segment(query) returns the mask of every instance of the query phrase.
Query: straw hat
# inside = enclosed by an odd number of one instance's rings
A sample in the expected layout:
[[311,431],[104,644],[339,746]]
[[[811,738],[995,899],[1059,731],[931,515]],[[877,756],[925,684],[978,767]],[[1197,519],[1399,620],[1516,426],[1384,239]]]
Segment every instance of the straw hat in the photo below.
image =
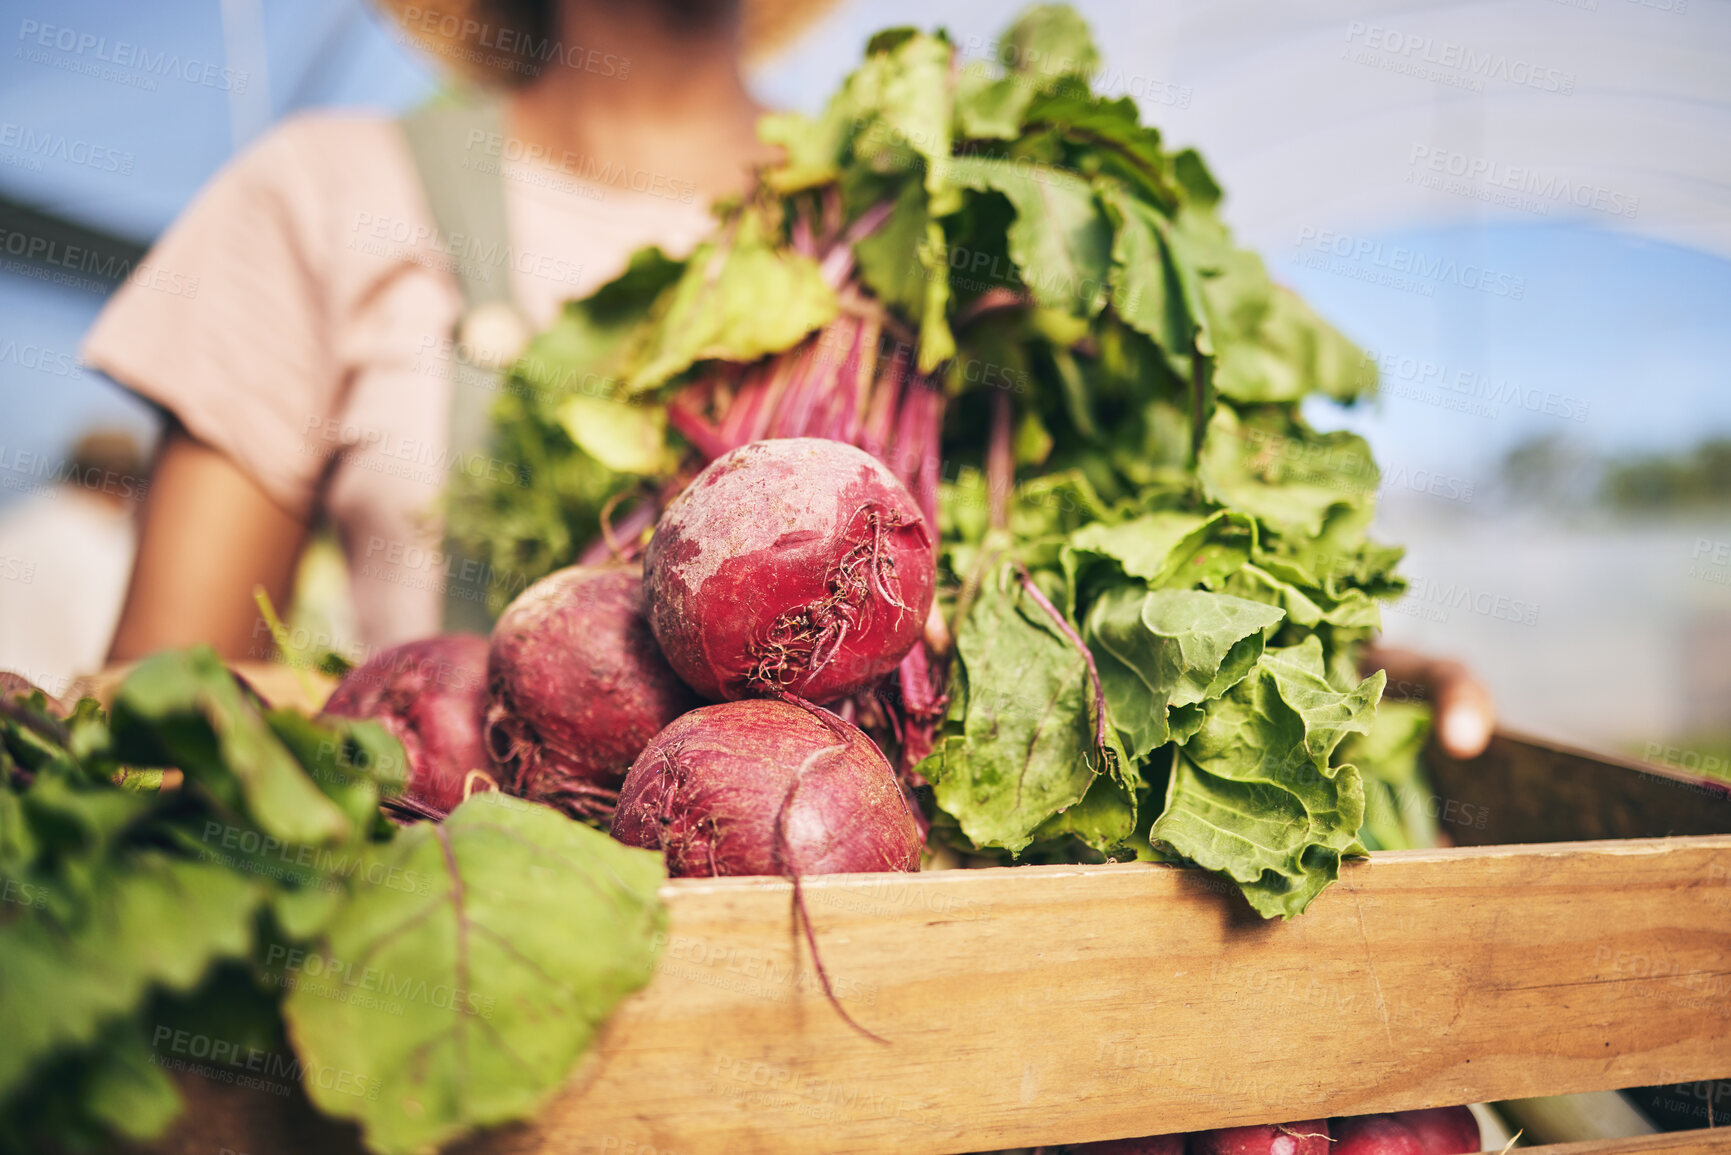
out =
[[[559,44],[554,33],[556,0],[377,0],[378,5],[420,46],[469,79],[487,85],[511,85],[531,81],[557,54],[568,63],[571,52],[582,56],[590,69],[616,69],[622,76],[629,67],[628,53],[616,46]],[[760,59],[785,46],[833,5],[834,0],[741,0],[741,19],[746,58]],[[622,0],[595,0],[603,4]]]

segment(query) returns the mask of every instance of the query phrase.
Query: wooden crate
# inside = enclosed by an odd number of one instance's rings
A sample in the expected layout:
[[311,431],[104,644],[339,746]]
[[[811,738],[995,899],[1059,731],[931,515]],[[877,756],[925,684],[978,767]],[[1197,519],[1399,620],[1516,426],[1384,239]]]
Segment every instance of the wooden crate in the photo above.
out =
[[[1265,923],[1226,886],[1200,871],[1139,864],[936,872],[915,876],[829,876],[807,880],[806,895],[825,962],[845,1006],[885,1044],[855,1034],[825,1001],[792,926],[790,884],[774,879],[679,880],[666,886],[671,932],[656,980],[618,1009],[593,1053],[536,1125],[493,1134],[463,1147],[490,1155],[567,1152],[954,1153],[1731,1076],[1731,793],[1669,772],[1649,771],[1502,734],[1484,758],[1436,766],[1437,809],[1455,842],[1519,842],[1380,854],[1351,865],[1302,918]],[[207,1093],[165,1151],[339,1150],[353,1142],[343,1129],[307,1118],[303,1107],[230,1092]],[[1581,1152],[1731,1150],[1724,1131],[1580,1148]]]

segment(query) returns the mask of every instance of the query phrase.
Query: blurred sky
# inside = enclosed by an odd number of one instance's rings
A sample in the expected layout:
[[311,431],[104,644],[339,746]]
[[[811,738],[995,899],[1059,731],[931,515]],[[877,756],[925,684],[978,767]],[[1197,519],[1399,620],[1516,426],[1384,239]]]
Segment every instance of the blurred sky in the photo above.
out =
[[[1533,434],[1558,433],[1605,450],[1682,448],[1731,424],[1731,4],[1723,0],[1503,0],[1483,3],[1083,0],[1106,58],[1100,85],[1134,97],[1171,143],[1198,146],[1227,190],[1226,217],[1275,272],[1378,358],[1386,395],[1363,413],[1318,406],[1317,422],[1364,431],[1389,475],[1385,533],[1419,543],[1433,573],[1468,573],[1509,513],[1492,507],[1496,465],[1508,447]],[[159,233],[220,164],[272,122],[299,109],[338,104],[403,110],[433,91],[437,74],[362,0],[20,0],[0,24],[12,46],[0,59],[0,193],[145,241]],[[54,452],[93,422],[155,429],[145,409],[69,362],[102,297],[18,274],[0,269],[0,448]],[[839,5],[753,77],[766,103],[814,110],[855,61],[869,33],[894,22],[945,26],[968,55],[985,55],[1015,6],[971,0],[859,0]],[[1698,612],[1731,614],[1724,592],[1660,582],[1644,595],[1657,600],[1633,625],[1651,665],[1662,656]],[[1390,617],[1390,632],[1515,669],[1538,635],[1498,635],[1479,620],[1448,626]],[[1569,714],[1537,665],[1504,676],[1498,691],[1541,730],[1590,729],[1606,710],[1594,701]],[[1616,566],[1671,566],[1667,548],[1647,542],[1594,562],[1611,584],[1578,611],[1586,629],[1635,579],[1616,579]],[[119,40],[214,66],[161,75],[102,61]],[[37,156],[19,145],[25,134],[77,143],[100,163]],[[1516,586],[1536,563],[1513,562],[1476,580]],[[1672,731],[1685,724],[1659,707],[1629,732]],[[1679,525],[1677,542],[1723,530]],[[1586,581],[1573,567],[1552,581]]]

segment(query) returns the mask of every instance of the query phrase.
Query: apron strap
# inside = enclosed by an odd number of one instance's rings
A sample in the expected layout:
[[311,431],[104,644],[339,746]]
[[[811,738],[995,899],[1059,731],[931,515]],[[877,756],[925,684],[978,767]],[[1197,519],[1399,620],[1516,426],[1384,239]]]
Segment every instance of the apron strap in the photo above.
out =
[[[531,332],[512,296],[510,254],[503,184],[495,158],[470,143],[503,132],[503,102],[487,96],[463,100],[441,97],[403,116],[399,121],[445,251],[448,255],[465,305],[453,333],[449,446],[454,471],[486,455],[490,446],[490,413],[503,368]],[[492,624],[486,601],[489,583],[486,568],[462,553],[446,535],[442,629],[486,633]]]

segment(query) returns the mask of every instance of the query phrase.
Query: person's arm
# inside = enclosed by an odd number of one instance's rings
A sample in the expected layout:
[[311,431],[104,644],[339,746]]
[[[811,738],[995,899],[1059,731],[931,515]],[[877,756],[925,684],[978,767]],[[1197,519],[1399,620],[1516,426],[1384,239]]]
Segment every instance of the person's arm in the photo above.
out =
[[1360,663],[1363,672],[1385,669],[1388,677],[1386,693],[1391,698],[1406,698],[1428,701],[1432,707],[1435,736],[1444,751],[1457,758],[1472,758],[1483,752],[1495,726],[1495,711],[1489,691],[1462,663],[1448,659],[1433,658],[1404,649],[1375,647],[1365,653]]
[[262,584],[275,605],[287,611],[296,561],[308,530],[305,521],[282,508],[226,455],[200,442],[176,424],[165,433],[144,507],[139,543],[123,611],[109,652],[109,662],[129,661],[163,648],[208,643],[226,658],[259,660],[270,656],[270,641],[254,601],[253,588]]

